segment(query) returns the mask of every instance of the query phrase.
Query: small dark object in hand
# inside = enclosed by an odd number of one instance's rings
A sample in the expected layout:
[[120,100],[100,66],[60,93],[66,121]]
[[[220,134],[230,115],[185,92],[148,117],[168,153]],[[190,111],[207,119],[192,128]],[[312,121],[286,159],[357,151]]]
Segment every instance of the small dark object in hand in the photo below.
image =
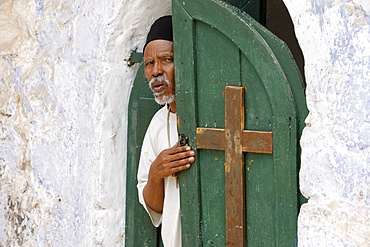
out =
[[179,137],[178,146],[189,146],[189,136],[188,136],[184,134],[179,134]]

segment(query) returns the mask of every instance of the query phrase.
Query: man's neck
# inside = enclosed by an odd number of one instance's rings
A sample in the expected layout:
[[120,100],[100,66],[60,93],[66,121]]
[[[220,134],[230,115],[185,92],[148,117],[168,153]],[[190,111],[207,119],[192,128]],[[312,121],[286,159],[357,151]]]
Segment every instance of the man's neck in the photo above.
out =
[[175,101],[169,104],[169,109],[171,113],[176,113],[176,102]]

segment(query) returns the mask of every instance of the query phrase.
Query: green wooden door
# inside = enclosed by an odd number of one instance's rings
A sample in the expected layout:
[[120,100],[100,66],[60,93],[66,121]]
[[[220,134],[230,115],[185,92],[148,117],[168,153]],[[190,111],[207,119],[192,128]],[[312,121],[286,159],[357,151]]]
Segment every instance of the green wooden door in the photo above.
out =
[[[150,219],[143,207],[139,202],[136,185],[137,183],[137,173],[142,143],[147,128],[152,117],[159,108],[158,104],[155,103],[152,93],[148,87],[148,83],[144,75],[143,64],[141,64],[137,73],[132,90],[129,104],[128,129],[128,138],[127,142],[128,146],[127,159],[126,196],[126,216],[125,239],[125,246],[134,247],[153,247],[162,246],[160,234],[160,229],[155,228],[152,224]],[[135,54],[133,63],[142,62],[142,54]]]
[[[229,104],[224,98],[226,85],[243,88],[244,113],[244,130],[272,132],[273,154],[265,154],[250,152],[243,153],[244,160],[243,173],[245,180],[244,239],[235,246],[241,246],[242,241],[247,246],[292,246],[296,245],[297,218],[299,206],[298,180],[297,176],[300,152],[298,142],[307,112],[302,81],[291,55],[285,44],[274,36],[246,14],[224,2],[213,0],[174,0],[173,5],[176,81],[176,91],[177,112],[179,120],[179,132],[189,134],[191,146],[197,151],[196,161],[189,170],[180,174],[181,205],[183,246],[225,246],[229,242],[226,213],[229,202],[225,200],[230,192],[224,192],[230,181],[225,179],[225,150],[197,149],[197,128],[225,129],[225,106]],[[223,141],[215,139],[215,143]]]
[[[218,1],[173,1],[173,8],[175,35],[176,69],[178,114],[180,121],[180,131],[191,136],[191,145],[196,149],[196,127],[224,128],[224,113],[225,103],[222,95],[226,85],[240,86],[247,89],[244,94],[245,110],[245,129],[273,132],[273,154],[244,153],[246,200],[246,246],[292,246],[295,240],[298,203],[297,194],[299,154],[298,140],[303,127],[303,121],[307,113],[300,75],[285,44],[239,10],[245,10],[262,23],[264,18],[259,16],[263,11],[263,6],[255,1],[226,1],[238,8],[232,8],[229,4]],[[226,242],[226,223],[224,151],[197,150],[197,163],[188,171],[181,175],[181,192],[183,235],[183,246],[224,246]],[[161,246],[159,230],[153,227],[148,216],[138,201],[136,186],[136,175],[141,143],[151,117],[158,108],[148,87],[141,66],[131,93],[129,109],[128,134],[126,219],[126,239],[125,246]]]

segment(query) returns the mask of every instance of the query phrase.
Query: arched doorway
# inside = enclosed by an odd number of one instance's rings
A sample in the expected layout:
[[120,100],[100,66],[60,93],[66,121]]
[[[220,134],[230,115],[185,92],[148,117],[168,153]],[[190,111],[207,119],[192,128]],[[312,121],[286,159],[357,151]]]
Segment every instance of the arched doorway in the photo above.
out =
[[[126,246],[161,246],[160,240],[156,230],[151,224],[149,218],[137,200],[136,181],[136,176],[138,157],[140,151],[141,141],[146,129],[147,124],[151,117],[158,107],[151,98],[151,94],[145,82],[145,78],[143,78],[143,72],[139,70],[131,96],[129,109],[130,113],[129,120],[128,149],[127,191],[126,230]],[[291,57],[288,56],[287,61],[283,63],[279,63],[286,77],[290,77],[282,85],[287,88],[285,92],[291,91],[293,95],[283,94],[282,99],[288,98],[292,101],[288,104],[292,114],[284,116],[283,119],[279,119],[272,115],[267,114],[272,110],[258,110],[259,112],[249,109],[249,113],[245,116],[248,120],[254,119],[259,127],[264,126],[266,132],[273,130],[272,126],[278,126],[287,124],[282,130],[284,129],[283,133],[287,134],[295,144],[292,146],[296,150],[291,150],[292,153],[285,158],[288,159],[294,159],[289,161],[294,165],[298,163],[297,137],[299,137],[302,126],[301,122],[302,118],[305,114],[305,103],[303,93],[303,88],[299,76],[291,65]],[[224,234],[224,228],[221,229],[221,234],[216,236],[215,241],[208,237],[207,242],[201,242],[205,239],[200,234],[203,229],[189,224],[188,229],[184,229],[184,233],[189,235],[189,239],[186,235],[184,242],[192,246],[205,245],[213,243],[217,245],[224,243],[226,234]],[[282,229],[284,231],[289,228],[290,233],[286,236],[294,236],[295,234],[296,214],[298,209],[297,196],[297,180],[293,182],[291,189],[292,193],[289,197],[293,200],[292,204],[293,210],[293,218],[291,218],[285,223],[285,228],[276,228],[270,224],[269,225],[271,232],[277,231],[273,234],[278,234],[280,241],[284,241],[284,236],[278,232]],[[275,54],[273,59],[283,57],[285,52],[285,47],[281,46],[280,41],[275,42],[274,39],[270,39],[266,36],[266,32],[253,21],[245,21],[251,26],[252,32],[257,32],[260,37],[261,35],[262,42],[268,42],[269,49],[271,49]],[[199,205],[199,201],[189,200],[188,201],[194,204],[196,210],[192,209],[188,211],[184,210],[187,220],[191,219],[192,222],[196,221],[200,224],[204,223],[203,218],[196,216]],[[273,157],[259,157],[253,154],[246,158],[249,161],[253,160],[253,164],[257,164],[259,158],[262,165],[264,159],[266,159],[273,163]],[[247,61],[248,59],[243,58],[242,52],[238,52],[238,49],[231,48],[236,55],[228,54],[229,50],[225,50],[225,56],[230,57],[237,57],[237,60]],[[190,91],[180,87],[177,88],[181,89],[177,96],[179,100],[187,101]],[[183,177],[182,185],[187,184],[182,191],[188,190],[192,195],[191,186],[196,185],[192,180],[186,182],[187,177]],[[257,88],[265,90],[261,83],[249,86],[252,90],[248,92],[258,92]],[[240,77],[234,79],[227,77],[225,78],[223,89],[227,81],[231,86],[238,81]],[[204,4],[204,2],[216,2],[222,5],[221,1],[209,1],[182,1],[181,4],[185,5],[190,2]],[[236,66],[225,63],[225,68],[240,68],[240,65]],[[228,36],[224,39],[227,44],[236,39]],[[266,105],[270,104],[268,99],[270,96],[263,94],[266,96],[261,96],[266,103]],[[295,178],[297,174],[297,169],[293,167],[293,173],[289,179]],[[212,31],[213,25],[206,24],[209,26],[204,29],[205,32]],[[303,109],[296,117],[293,108]],[[197,118],[191,116],[187,118],[185,115],[179,115],[182,119],[186,118],[190,120]],[[268,199],[269,195],[275,198],[277,194],[270,192],[272,193],[266,195],[264,200]],[[212,235],[212,232],[216,232],[220,229],[211,229],[207,236]],[[257,104],[250,101],[251,97],[247,96],[247,104]],[[284,213],[276,216],[276,222],[279,222],[278,218],[283,218]],[[288,86],[284,84],[295,80],[298,82]],[[192,64],[193,60],[191,59],[183,66],[188,66]],[[222,93],[218,92],[214,93],[222,100]],[[253,1],[244,1],[247,2],[252,2],[256,4],[264,4],[263,2]],[[271,243],[272,239],[266,237],[265,243]],[[267,205],[265,208],[271,212],[272,205]],[[224,107],[223,105],[218,107],[218,111],[223,111]],[[219,14],[221,21],[224,16],[216,11],[215,14]],[[258,181],[257,184],[248,185],[250,188],[258,186]],[[245,73],[239,71],[235,73],[239,75]],[[217,160],[220,160],[221,155],[216,155]],[[268,191],[272,187],[267,187],[264,188]],[[279,177],[280,181],[287,178]],[[221,127],[216,124],[211,123],[216,127]],[[228,1],[231,3],[235,3],[238,1]],[[236,86],[245,86],[244,83]],[[249,114],[254,111],[253,117]],[[270,169],[274,170],[273,165],[271,165]],[[243,5],[243,8],[246,9],[247,5]],[[279,103],[273,103],[273,105],[279,105]],[[207,224],[210,225],[209,217]],[[183,130],[185,125],[181,124]],[[174,1],[175,4],[181,1],[175,1]],[[287,130],[292,127],[294,130]],[[258,236],[253,239],[260,239]],[[258,80],[259,76],[254,76]],[[258,200],[254,202],[258,205]],[[254,155],[255,158],[249,158]],[[181,64],[176,67],[180,68]],[[211,210],[208,215],[212,214]],[[240,14],[236,12],[236,16]],[[266,20],[268,25],[268,17]],[[208,38],[205,34],[204,38]],[[242,43],[245,41],[241,41],[238,43]],[[259,63],[257,59],[255,63]],[[216,68],[220,70],[224,68]],[[295,79],[291,79],[293,75]],[[251,121],[247,121],[249,125]],[[224,201],[221,197],[220,201]],[[277,199],[277,201],[275,205],[279,203]],[[222,210],[219,212],[223,212],[226,210]],[[258,230],[254,230],[254,232],[258,232]],[[222,122],[222,120],[218,121],[215,122]],[[274,135],[279,135],[279,132]],[[187,224],[186,219],[184,224]],[[259,11],[257,14],[263,12]],[[214,115],[221,115],[217,113]],[[187,112],[192,112],[192,110]],[[194,131],[194,126],[192,131]],[[267,171],[262,171],[262,173]]]

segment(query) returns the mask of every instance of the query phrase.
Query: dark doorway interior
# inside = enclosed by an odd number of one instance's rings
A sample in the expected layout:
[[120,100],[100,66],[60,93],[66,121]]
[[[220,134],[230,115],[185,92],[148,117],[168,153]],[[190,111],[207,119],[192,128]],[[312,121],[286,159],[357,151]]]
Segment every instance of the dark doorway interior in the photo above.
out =
[[283,0],[221,0],[228,3],[247,13],[265,27],[273,33],[287,44],[295,60],[299,70],[305,83],[304,68],[304,58],[301,50],[295,35],[294,27],[291,18]]
[[294,28],[291,18],[287,9],[285,5],[282,0],[266,0],[266,28],[268,29],[286,43],[290,49],[297,64],[304,81],[305,81],[304,70],[304,58],[301,50],[295,35]]

